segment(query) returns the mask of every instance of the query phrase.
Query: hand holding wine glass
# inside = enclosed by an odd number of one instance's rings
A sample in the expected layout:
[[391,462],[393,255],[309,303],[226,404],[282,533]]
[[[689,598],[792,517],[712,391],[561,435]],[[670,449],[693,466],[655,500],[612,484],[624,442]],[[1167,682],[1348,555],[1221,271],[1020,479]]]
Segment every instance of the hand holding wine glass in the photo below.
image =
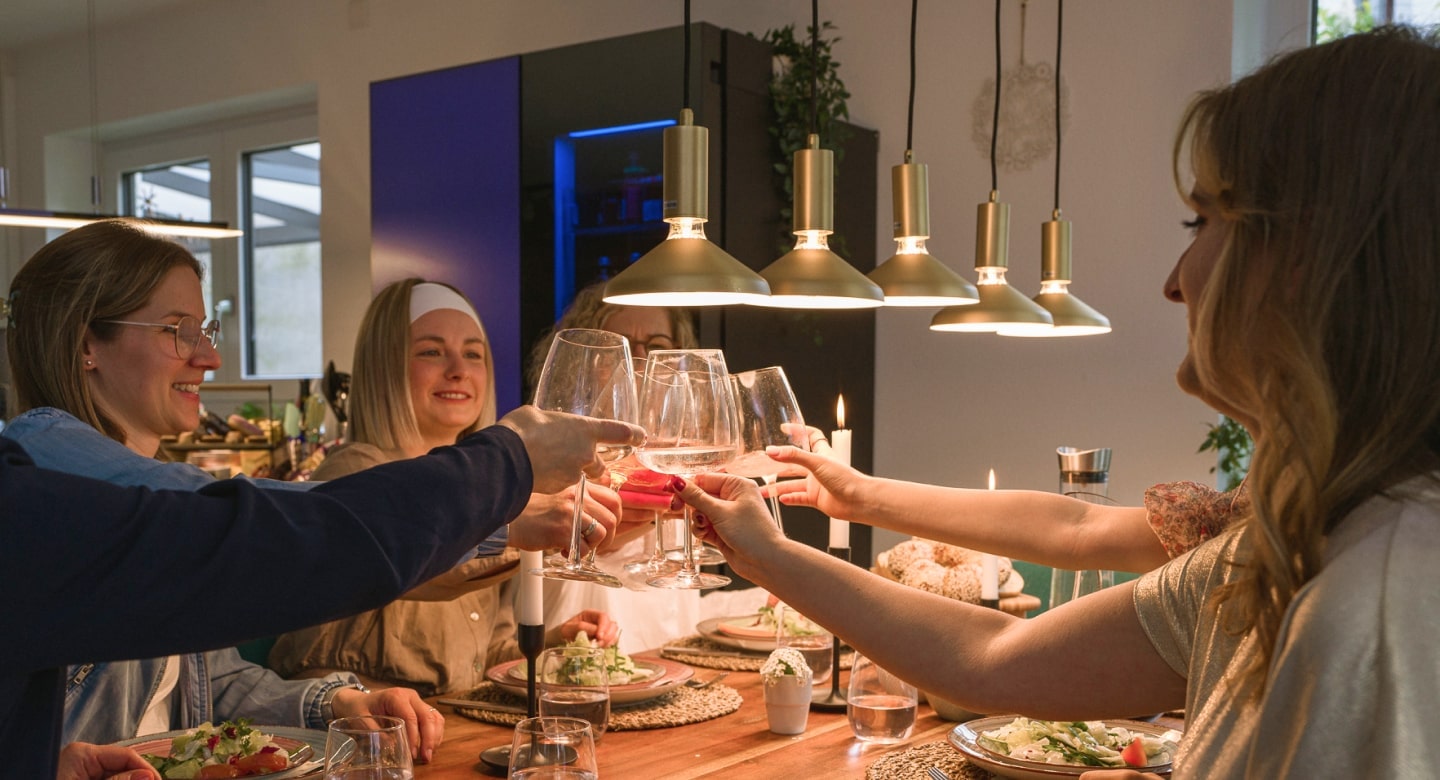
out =
[[[767,456],[766,448],[770,446],[789,445],[808,450],[809,433],[783,369],[779,365],[732,374],[732,380],[742,441],[742,454],[724,468],[729,473],[763,480],[767,485],[774,483],[785,466]],[[770,498],[771,511],[778,528],[783,529],[778,499],[773,494]]]
[[[628,344],[623,336],[604,331],[587,329],[566,329],[556,334],[537,385],[534,405],[541,409],[565,412],[595,418],[634,422],[636,413],[635,385]],[[541,573],[550,578],[595,582],[612,587],[624,587],[619,579],[594,565],[593,560],[583,561],[579,558],[581,547],[598,523],[582,526],[586,479],[583,472],[578,485],[568,558],[551,559]],[[607,464],[629,455],[633,447],[627,444],[601,442],[596,448],[597,456]]]
[[[635,452],[641,463],[655,472],[690,477],[698,473],[717,470],[736,457],[740,443],[734,397],[723,355],[717,350],[661,350],[650,353],[642,385],[639,422],[648,432],[647,442]],[[685,556],[679,571],[654,577],[647,581],[655,587],[680,588],[712,588],[728,584],[729,578],[699,571],[695,560],[693,534],[685,533]],[[688,505],[685,510],[687,528],[693,520],[693,515]]]

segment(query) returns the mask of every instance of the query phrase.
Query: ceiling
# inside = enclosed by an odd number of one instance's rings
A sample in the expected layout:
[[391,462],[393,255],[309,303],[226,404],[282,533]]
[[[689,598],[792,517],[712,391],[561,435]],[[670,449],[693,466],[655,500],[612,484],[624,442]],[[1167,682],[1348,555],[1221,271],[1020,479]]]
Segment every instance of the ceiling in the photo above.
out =
[[[19,47],[50,38],[82,34],[86,28],[88,0],[0,0],[0,51]],[[142,16],[192,0],[96,0],[97,26]]]

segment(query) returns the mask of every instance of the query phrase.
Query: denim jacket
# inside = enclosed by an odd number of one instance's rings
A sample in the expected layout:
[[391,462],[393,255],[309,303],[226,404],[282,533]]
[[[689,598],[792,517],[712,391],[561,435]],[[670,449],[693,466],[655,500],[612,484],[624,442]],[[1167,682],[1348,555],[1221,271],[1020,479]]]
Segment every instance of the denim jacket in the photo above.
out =
[[[260,724],[324,728],[331,715],[326,705],[334,688],[359,683],[352,674],[337,674],[322,678],[288,681],[267,669],[244,661],[233,647],[226,649],[180,656],[180,676],[176,688],[179,704],[171,729],[191,728],[205,722],[245,716]],[[51,408],[38,408],[17,416],[0,434],[22,444],[38,466],[125,485],[142,485],[157,489],[197,489],[214,481],[210,475],[188,464],[165,463],[137,454],[66,412]],[[83,741],[103,744],[136,736],[140,719],[154,694],[169,658],[73,665],[67,672],[62,742]],[[295,487],[290,483],[266,482],[266,487]]]

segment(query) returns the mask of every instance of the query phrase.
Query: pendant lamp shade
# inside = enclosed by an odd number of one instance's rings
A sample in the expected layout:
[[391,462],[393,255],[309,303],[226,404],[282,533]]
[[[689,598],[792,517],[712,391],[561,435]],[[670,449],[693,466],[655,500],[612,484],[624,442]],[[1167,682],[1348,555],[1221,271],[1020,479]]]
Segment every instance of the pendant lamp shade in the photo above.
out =
[[666,128],[663,135],[663,220],[671,225],[667,238],[606,284],[604,299],[609,304],[648,306],[701,306],[763,303],[769,294],[769,286],[763,278],[706,238],[703,227],[708,218],[708,129],[694,124],[692,110],[683,108],[677,125]]
[[[117,219],[112,216],[52,211],[0,208],[0,226],[27,227],[68,230],[102,220]],[[133,218],[133,222],[137,227],[156,235],[179,237],[208,238],[222,238],[243,236],[243,230],[231,228],[225,222],[202,222],[148,218]]]
[[897,252],[866,276],[883,290],[885,306],[902,307],[938,307],[973,304],[980,300],[975,286],[931,255],[924,245],[930,234],[928,195],[928,165],[908,161],[892,168],[892,186],[894,221],[894,234],[897,244]]
[[884,294],[881,288],[828,248],[828,237],[833,231],[833,151],[819,148],[819,135],[810,134],[808,148],[796,151],[793,158],[794,196],[792,226],[797,239],[795,248],[765,268],[760,274],[769,285],[770,297],[757,303],[767,307],[808,309],[842,309],[875,308],[884,304]]
[[1009,205],[998,202],[998,193],[992,190],[989,202],[980,204],[977,216],[976,269],[979,276],[977,286],[980,301],[974,305],[946,307],[932,318],[930,329],[947,332],[997,332],[1003,329],[1014,331],[1030,330],[1047,331],[1053,329],[1053,319],[1050,313],[1014,289],[1005,279],[1008,263]]
[[1032,300],[1051,313],[1055,327],[1046,333],[1023,329],[1000,329],[999,336],[1048,336],[1059,337],[1103,334],[1111,331],[1110,320],[1069,292],[1071,269],[1071,222],[1060,219],[1057,211],[1055,218],[1042,224],[1042,281],[1040,291]]

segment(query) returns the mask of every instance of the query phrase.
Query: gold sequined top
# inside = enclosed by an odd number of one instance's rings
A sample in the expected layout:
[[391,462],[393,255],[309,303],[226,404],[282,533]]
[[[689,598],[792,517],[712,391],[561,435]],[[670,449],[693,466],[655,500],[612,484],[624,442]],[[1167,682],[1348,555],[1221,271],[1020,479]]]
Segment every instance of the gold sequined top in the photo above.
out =
[[1417,479],[1361,505],[1330,534],[1323,571],[1300,590],[1284,616],[1264,695],[1253,700],[1231,683],[1243,660],[1254,653],[1252,639],[1227,635],[1207,597],[1236,573],[1227,561],[1246,560],[1248,545],[1242,529],[1234,529],[1138,580],[1134,597],[1137,615],[1159,654],[1187,680],[1187,723],[1174,778],[1432,778],[1440,767],[1440,655],[1440,590],[1428,580],[1440,562],[1440,491],[1434,480]]

